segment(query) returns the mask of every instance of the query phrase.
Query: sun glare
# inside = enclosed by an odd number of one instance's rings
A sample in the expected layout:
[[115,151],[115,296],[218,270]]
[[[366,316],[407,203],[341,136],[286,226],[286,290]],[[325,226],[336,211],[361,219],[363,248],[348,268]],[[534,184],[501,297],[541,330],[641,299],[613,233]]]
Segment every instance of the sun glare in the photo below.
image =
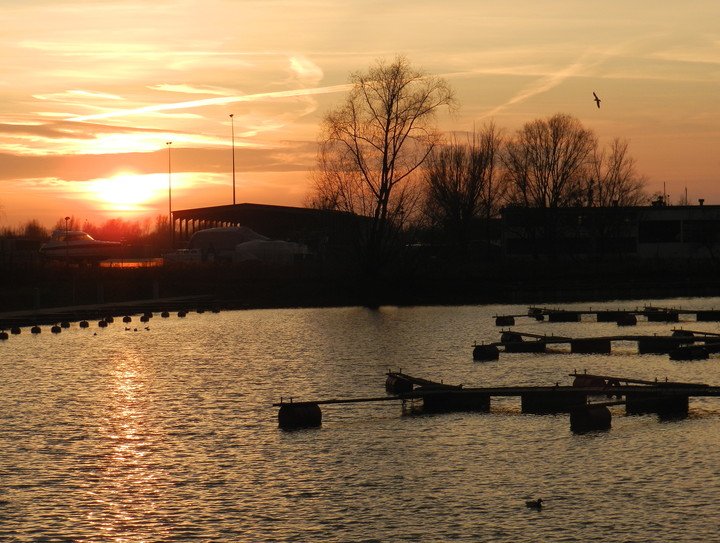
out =
[[92,191],[95,197],[109,205],[113,210],[120,210],[135,211],[140,206],[157,197],[160,190],[167,190],[167,179],[166,175],[162,180],[156,175],[140,175],[124,174],[110,178],[93,181]]

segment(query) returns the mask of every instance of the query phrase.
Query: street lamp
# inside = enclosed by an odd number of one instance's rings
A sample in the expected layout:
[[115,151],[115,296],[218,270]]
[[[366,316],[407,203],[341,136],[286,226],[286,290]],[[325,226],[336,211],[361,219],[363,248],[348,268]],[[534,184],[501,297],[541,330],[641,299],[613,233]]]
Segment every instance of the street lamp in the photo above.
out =
[[235,158],[234,135],[234,114],[230,114],[231,122],[231,134],[232,156],[232,172],[233,194],[233,205],[237,204],[236,203],[235,188]]
[[70,217],[66,215],[65,220],[65,233],[66,255],[66,266],[68,265],[69,257],[69,247],[68,230],[69,230],[68,226],[68,222],[70,219]]
[[166,142],[168,150],[168,211],[170,235],[170,247],[172,251],[174,244],[174,228],[172,222],[172,209],[171,186],[171,149],[172,141]]

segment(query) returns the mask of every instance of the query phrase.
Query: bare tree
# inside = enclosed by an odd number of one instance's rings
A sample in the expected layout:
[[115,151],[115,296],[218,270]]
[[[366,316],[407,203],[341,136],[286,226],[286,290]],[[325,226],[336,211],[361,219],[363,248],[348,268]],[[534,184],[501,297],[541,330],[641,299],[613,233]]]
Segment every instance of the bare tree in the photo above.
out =
[[592,169],[588,192],[588,205],[602,207],[614,205],[625,206],[639,205],[649,197],[644,191],[646,180],[637,173],[635,167],[635,161],[628,153],[629,142],[616,137],[610,145],[609,151],[596,148],[592,162]]
[[486,124],[479,132],[473,131],[466,144],[456,140],[444,145],[436,147],[424,165],[425,196],[424,213],[434,225],[439,226],[461,242],[466,240],[472,222],[479,218],[488,219],[497,215],[501,200],[504,196],[504,185],[499,182],[497,173],[498,157],[502,138],[494,123]]
[[434,123],[436,113],[441,107],[454,105],[453,91],[443,79],[429,75],[412,67],[406,58],[398,55],[391,64],[380,60],[366,73],[353,73],[350,80],[353,86],[344,104],[329,112],[323,122],[314,194],[310,198],[310,202],[320,206],[352,211],[369,217],[369,225],[364,243],[365,262],[372,270],[380,266],[395,227],[411,212],[418,195],[411,186],[417,171],[440,138]]
[[510,199],[513,203],[530,207],[552,208],[572,205],[583,199],[585,186],[586,172],[596,144],[596,139],[592,131],[585,129],[577,118],[564,114],[557,114],[549,118],[529,122],[507,143],[503,161],[512,190]]
[[306,200],[307,205],[312,208],[344,211],[368,217],[372,213],[370,187],[365,183],[359,170],[352,165],[341,163],[345,156],[337,156],[332,145],[321,145],[318,153],[316,170],[312,174],[313,187]]

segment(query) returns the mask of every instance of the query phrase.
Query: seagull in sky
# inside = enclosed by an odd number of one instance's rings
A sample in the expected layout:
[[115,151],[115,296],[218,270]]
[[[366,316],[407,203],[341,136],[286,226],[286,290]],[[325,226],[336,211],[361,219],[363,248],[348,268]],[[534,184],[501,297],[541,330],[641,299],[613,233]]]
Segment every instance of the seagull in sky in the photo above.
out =
[[600,108],[600,104],[601,100],[599,98],[596,94],[597,93],[593,92],[594,100],[595,101],[598,108]]

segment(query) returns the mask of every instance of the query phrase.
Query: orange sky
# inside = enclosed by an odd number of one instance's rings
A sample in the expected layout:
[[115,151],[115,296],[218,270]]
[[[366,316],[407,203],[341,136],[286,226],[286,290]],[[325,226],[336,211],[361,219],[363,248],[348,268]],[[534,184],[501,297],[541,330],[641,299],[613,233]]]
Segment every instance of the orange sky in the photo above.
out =
[[[649,179],[649,192],[665,190],[673,201],[687,192],[691,203],[703,197],[707,204],[720,204],[720,32],[720,2],[692,1],[680,5],[642,0],[595,3],[560,1],[431,1],[245,0],[105,1],[8,0],[4,1],[0,90],[0,228],[35,219],[50,227],[64,215],[95,222],[117,217],[131,219],[168,213],[168,173],[172,181],[172,209],[232,204],[232,127],[235,135],[236,201],[302,206],[314,162],[319,121],[327,109],[343,100],[349,72],[366,69],[377,59],[403,54],[416,66],[445,77],[455,87],[461,108],[455,115],[440,119],[445,130],[466,131],[491,119],[500,127],[512,132],[528,121],[560,112],[576,116],[606,143],[614,137],[628,138],[639,171]],[[591,98],[594,90],[604,100],[599,111]]]

